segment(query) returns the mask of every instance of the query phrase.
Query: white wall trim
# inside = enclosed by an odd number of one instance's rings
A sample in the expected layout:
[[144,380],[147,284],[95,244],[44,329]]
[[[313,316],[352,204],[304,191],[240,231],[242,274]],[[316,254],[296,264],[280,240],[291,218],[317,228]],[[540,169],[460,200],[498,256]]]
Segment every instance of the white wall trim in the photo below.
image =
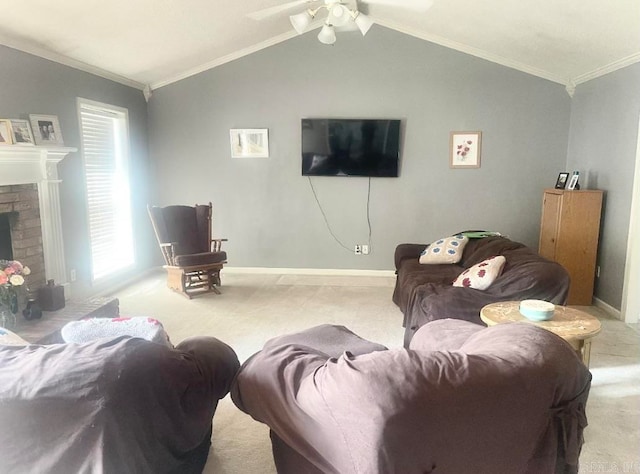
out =
[[398,23],[382,19],[374,18],[375,23],[405,34],[421,39],[489,61],[504,66],[554,82],[559,84],[566,85],[570,82],[569,78],[559,76],[548,71],[533,67],[526,64],[497,55],[478,48],[444,38],[440,36],[426,33],[404,26]]
[[[179,81],[206,71],[295,37],[297,33],[292,30],[259,43],[205,63],[160,81],[148,85],[63,55],[0,34],[0,44],[30,54],[122,84],[142,91],[156,89]],[[625,67],[640,61],[640,53],[636,53],[589,72],[580,75],[573,78],[566,78],[538,68],[488,52],[484,50],[438,36],[422,32],[391,21],[375,18],[375,23],[402,33],[501,65],[557,83],[572,87]],[[316,24],[312,24],[310,30],[315,29]]]
[[637,289],[640,282],[640,219],[638,215],[640,208],[640,119],[639,122],[635,166],[630,214],[624,277],[622,301],[622,319],[628,323],[638,323],[640,311],[640,298],[637,293]]
[[222,273],[241,274],[276,274],[299,275],[343,276],[395,277],[395,272],[392,270],[372,270],[350,269],[324,269],[302,268],[278,268],[256,267],[231,267],[225,266]]
[[14,49],[67,66],[82,71],[137,89],[143,90],[146,85],[128,78],[88,64],[57,53],[46,50],[9,37],[5,35],[0,34],[0,44],[4,45],[10,48]]
[[618,310],[612,306],[602,300],[598,298],[594,297],[593,302],[594,306],[598,307],[611,316],[619,320],[623,320],[621,311]]
[[28,184],[33,183],[37,184],[45,269],[45,276],[47,280],[52,279],[63,285],[67,282],[62,225],[59,186],[61,182],[58,176],[58,164],[70,153],[76,152],[77,148],[67,147],[56,147],[7,145],[0,147],[0,185]]
[[225,56],[212,60],[194,68],[189,69],[181,73],[151,84],[150,87],[153,90],[179,81],[206,71],[221,65],[254,53],[292,38],[298,35],[294,29],[288,32],[274,37],[262,42],[242,49]]
[[609,64],[573,78],[572,81],[575,85],[583,83],[631,65],[640,62],[640,53],[636,53],[629,56],[613,62]]

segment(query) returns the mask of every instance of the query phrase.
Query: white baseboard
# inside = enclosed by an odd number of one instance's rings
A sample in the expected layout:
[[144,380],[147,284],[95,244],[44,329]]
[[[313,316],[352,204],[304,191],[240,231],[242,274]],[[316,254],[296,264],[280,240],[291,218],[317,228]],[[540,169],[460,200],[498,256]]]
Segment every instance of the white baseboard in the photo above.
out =
[[395,272],[392,270],[371,270],[349,269],[324,269],[302,268],[280,268],[258,267],[232,267],[224,266],[223,273],[248,274],[277,274],[300,275],[340,276],[357,276],[380,277],[395,277]]
[[594,297],[593,300],[594,306],[595,306],[601,309],[611,316],[619,320],[623,320],[621,311],[615,308],[602,300],[598,298]]

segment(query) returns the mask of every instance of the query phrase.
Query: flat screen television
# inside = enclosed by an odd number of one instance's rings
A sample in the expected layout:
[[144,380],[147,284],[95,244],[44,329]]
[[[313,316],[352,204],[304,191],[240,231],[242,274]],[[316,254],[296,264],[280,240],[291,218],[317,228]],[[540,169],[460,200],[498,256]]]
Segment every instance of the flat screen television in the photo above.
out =
[[302,138],[302,176],[353,176],[398,177],[399,164],[400,120],[386,119],[312,119],[306,118],[301,120]]

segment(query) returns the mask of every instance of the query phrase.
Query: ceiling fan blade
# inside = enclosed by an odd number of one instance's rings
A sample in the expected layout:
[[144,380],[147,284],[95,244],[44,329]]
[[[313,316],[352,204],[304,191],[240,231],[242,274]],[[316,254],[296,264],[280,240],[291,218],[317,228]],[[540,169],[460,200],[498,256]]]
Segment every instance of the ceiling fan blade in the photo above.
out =
[[378,5],[391,6],[404,9],[407,9],[420,12],[424,12],[428,10],[432,7],[434,0],[360,0],[360,3],[371,5]]
[[250,13],[247,15],[248,17],[259,21],[282,12],[300,5],[313,2],[313,0],[296,0],[271,7],[265,9]]

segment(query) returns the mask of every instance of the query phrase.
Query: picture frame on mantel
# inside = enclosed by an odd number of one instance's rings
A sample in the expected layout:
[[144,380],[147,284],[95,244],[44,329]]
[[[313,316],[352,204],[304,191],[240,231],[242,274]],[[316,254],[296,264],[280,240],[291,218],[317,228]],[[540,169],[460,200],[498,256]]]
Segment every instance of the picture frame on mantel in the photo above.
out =
[[64,146],[61,127],[57,116],[53,115],[46,115],[30,114],[29,116],[36,144],[43,146]]
[[480,168],[481,154],[482,132],[478,131],[455,131],[450,133],[450,168]]
[[232,158],[269,158],[268,129],[230,129],[230,138],[231,154]]
[[28,120],[18,119],[10,119],[13,143],[20,146],[35,146],[35,141],[31,129],[30,125]]
[[0,146],[5,145],[11,145],[12,143],[11,125],[9,119],[0,119]]

